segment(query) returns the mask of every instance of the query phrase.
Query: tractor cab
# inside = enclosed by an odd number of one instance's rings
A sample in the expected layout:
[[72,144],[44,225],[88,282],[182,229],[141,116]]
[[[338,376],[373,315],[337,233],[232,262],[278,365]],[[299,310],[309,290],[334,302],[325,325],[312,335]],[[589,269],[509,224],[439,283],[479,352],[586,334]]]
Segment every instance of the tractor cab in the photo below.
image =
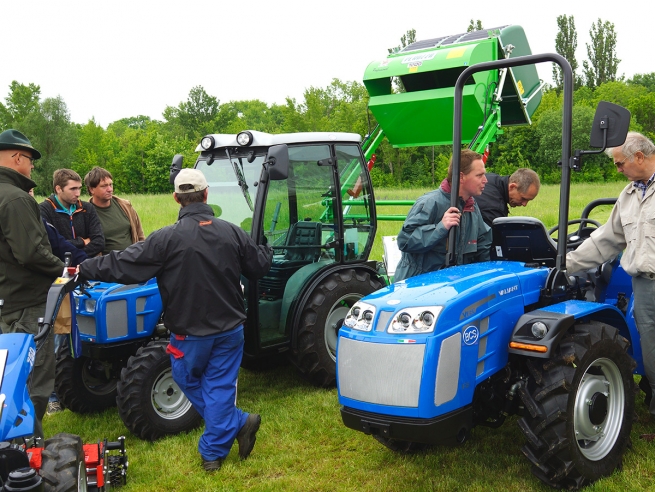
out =
[[[259,244],[269,243],[274,251],[272,268],[264,278],[257,280],[242,279],[247,315],[245,357],[287,350],[296,337],[300,311],[307,305],[307,297],[328,273],[354,266],[363,266],[375,276],[375,264],[366,266],[376,231],[376,220],[372,188],[360,144],[361,136],[348,133],[305,133],[273,135],[255,131],[244,131],[237,135],[214,134],[204,137],[197,149],[200,153],[195,165],[205,176],[209,185],[208,204],[213,208],[215,216],[241,227]],[[337,326],[317,335],[334,363],[338,327],[353,303],[367,292],[343,293],[330,309],[329,322]]]

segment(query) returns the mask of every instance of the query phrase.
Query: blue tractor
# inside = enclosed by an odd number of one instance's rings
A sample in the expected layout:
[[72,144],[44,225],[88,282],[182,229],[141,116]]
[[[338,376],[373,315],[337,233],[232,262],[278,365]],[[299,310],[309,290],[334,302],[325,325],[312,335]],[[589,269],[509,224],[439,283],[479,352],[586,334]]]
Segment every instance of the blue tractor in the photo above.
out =
[[117,442],[100,441],[94,444],[84,444],[79,436],[67,433],[59,433],[45,440],[42,447],[39,439],[32,438],[34,423],[34,408],[29,396],[30,375],[33,368],[36,355],[53,324],[64,293],[74,286],[67,274],[56,280],[50,290],[44,318],[39,320],[40,331],[36,336],[20,333],[0,334],[0,491],[73,492],[90,490],[101,492],[126,484],[128,462],[123,436]]
[[[571,277],[566,270],[566,251],[576,247],[598,224],[586,217],[568,222],[571,169],[579,169],[582,157],[624,143],[630,118],[627,110],[608,103],[599,104],[590,141],[598,151],[577,151],[571,156],[572,82],[570,65],[559,55],[536,55],[483,63],[463,69],[456,83],[453,136],[455,164],[460,160],[462,89],[470,75],[480,71],[549,61],[558,63],[565,73],[559,235],[556,243],[539,220],[521,217],[495,219],[493,226],[492,262],[454,266],[451,252],[444,269],[400,281],[361,299],[351,308],[340,331],[337,352],[337,385],[343,423],[350,428],[368,434],[395,451],[411,451],[431,444],[464,442],[475,425],[499,427],[508,415],[520,415],[518,423],[527,441],[522,449],[538,479],[551,486],[576,489],[616,470],[629,443],[635,404],[634,372],[643,374],[640,341],[632,313],[631,282],[616,260],[580,277]],[[452,206],[456,206],[458,181],[453,179]],[[454,251],[454,235],[451,229],[448,252]],[[567,233],[571,224],[579,224],[576,233]]]

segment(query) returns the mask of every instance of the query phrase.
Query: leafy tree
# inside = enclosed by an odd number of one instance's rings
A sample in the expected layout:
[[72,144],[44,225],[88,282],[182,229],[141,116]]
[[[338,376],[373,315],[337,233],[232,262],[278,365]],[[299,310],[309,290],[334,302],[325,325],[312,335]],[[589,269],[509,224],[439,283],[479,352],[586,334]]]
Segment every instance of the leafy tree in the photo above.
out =
[[[581,85],[581,81],[576,72],[578,68],[578,64],[575,56],[575,52],[577,48],[577,33],[573,16],[561,15],[557,17],[558,32],[555,40],[556,52],[567,60],[571,66],[574,76],[574,84],[576,88]],[[561,68],[557,65],[553,63],[553,80],[557,89],[560,90],[563,86],[563,74]]]
[[218,116],[219,110],[219,100],[215,97],[208,95],[202,86],[197,86],[191,89],[187,101],[182,102],[176,107],[167,106],[163,113],[165,119],[177,134],[195,141],[209,133],[213,133],[212,124],[213,120]]
[[617,58],[616,50],[617,38],[614,28],[614,24],[608,21],[603,22],[599,17],[597,22],[593,24],[589,32],[591,40],[591,45],[586,44],[588,60],[583,61],[583,69],[586,85],[591,88],[595,88],[606,82],[617,80],[617,68],[621,60]]
[[640,85],[646,87],[649,92],[655,92],[655,72],[644,74],[635,74],[632,79],[627,80],[628,84]]
[[472,18],[466,32],[478,31],[483,30],[482,24],[481,20],[474,21]]
[[31,113],[38,111],[39,107],[40,93],[40,86],[31,83],[28,85],[20,84],[16,81],[12,81],[9,87],[9,94],[5,99],[5,104],[0,103],[0,131],[16,126]]
[[54,98],[48,98],[39,104],[37,110],[31,112],[16,126],[29,137],[33,145],[42,153],[42,157],[36,165],[32,177],[39,187],[39,193],[49,192],[52,187],[52,173],[59,168],[70,168],[72,163],[74,150],[77,145],[77,133],[75,125],[71,123],[68,108],[61,96]]

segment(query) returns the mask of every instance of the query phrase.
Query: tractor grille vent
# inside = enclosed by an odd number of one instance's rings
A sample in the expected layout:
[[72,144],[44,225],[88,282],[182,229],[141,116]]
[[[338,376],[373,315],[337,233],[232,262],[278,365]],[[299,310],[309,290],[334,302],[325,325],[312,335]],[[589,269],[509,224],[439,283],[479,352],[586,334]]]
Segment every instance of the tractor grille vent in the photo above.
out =
[[418,407],[419,396],[425,348],[425,344],[390,344],[363,342],[341,337],[339,343],[337,362],[338,366],[339,388],[341,395],[355,400],[377,404],[405,407]]

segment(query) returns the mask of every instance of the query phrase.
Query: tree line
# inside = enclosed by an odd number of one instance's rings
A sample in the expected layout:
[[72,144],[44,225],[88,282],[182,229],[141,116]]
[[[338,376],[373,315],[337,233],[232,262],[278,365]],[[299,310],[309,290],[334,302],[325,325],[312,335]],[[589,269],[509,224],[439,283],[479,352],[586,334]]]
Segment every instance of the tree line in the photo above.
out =
[[[13,127],[25,133],[43,154],[33,173],[40,195],[51,193],[51,178],[54,170],[63,167],[72,168],[83,176],[94,166],[104,167],[113,174],[117,193],[154,193],[171,192],[168,171],[174,153],[184,154],[187,167],[196,160],[195,149],[202,136],[212,133],[236,133],[248,129],[272,133],[318,131],[333,132],[342,131],[366,135],[376,123],[368,110],[368,95],[362,83],[335,79],[326,87],[306,88],[301,101],[287,97],[285,104],[268,104],[256,99],[223,103],[199,85],[191,89],[186,100],[164,109],[160,120],[137,116],[120,119],[103,128],[92,119],[84,124],[73,123],[63,97],[42,99],[39,85],[11,82],[8,94],[0,104],[0,131]],[[592,45],[587,47],[590,58],[583,63],[584,71],[578,75],[575,54],[577,40],[573,17],[559,16],[556,50],[567,58],[576,71],[573,117],[573,149],[589,148],[589,136],[596,104],[602,100],[620,104],[632,112],[631,128],[655,139],[655,72],[637,75],[627,80],[616,75],[616,36],[611,24],[600,20],[592,26]],[[546,87],[542,101],[533,118],[532,125],[506,128],[491,147],[487,169],[505,175],[520,167],[530,167],[539,173],[544,183],[558,183],[560,174],[557,164],[561,151],[561,75],[554,69],[553,84]],[[376,187],[436,187],[445,176],[452,147],[443,146],[394,149],[385,140],[378,150],[372,178]],[[573,180],[589,182],[621,179],[610,160],[602,155],[587,158],[582,173],[574,173]],[[400,39],[402,47],[415,41],[416,33],[412,29]],[[472,20],[468,30],[482,30],[482,22]],[[405,90],[398,80],[394,86],[397,91]],[[388,50],[394,52],[402,48],[395,47]]]

